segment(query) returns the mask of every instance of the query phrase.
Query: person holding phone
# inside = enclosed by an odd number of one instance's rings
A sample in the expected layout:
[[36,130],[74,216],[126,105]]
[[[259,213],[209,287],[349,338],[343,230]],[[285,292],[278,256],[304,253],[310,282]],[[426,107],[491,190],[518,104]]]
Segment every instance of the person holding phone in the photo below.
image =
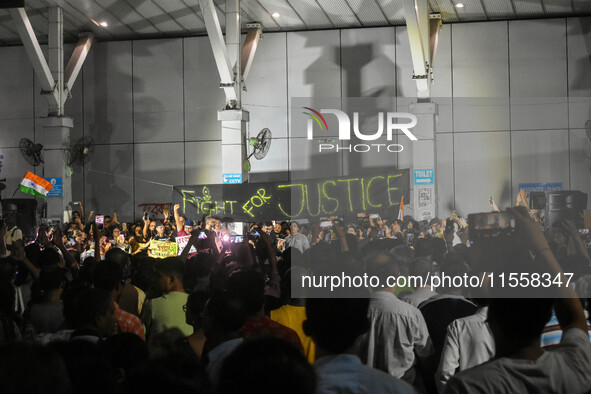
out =
[[310,248],[308,237],[298,231],[300,227],[298,223],[294,221],[295,222],[291,222],[290,228],[291,232],[290,235],[285,238],[284,246],[286,249],[292,247],[299,250],[302,254],[306,250]]

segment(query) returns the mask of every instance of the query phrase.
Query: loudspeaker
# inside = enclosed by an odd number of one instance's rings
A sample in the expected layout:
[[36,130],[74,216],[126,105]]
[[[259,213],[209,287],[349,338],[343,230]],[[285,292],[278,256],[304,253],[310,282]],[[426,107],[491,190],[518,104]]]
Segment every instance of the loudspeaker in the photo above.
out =
[[545,214],[546,220],[546,224],[550,226],[558,226],[563,219],[567,219],[573,221],[578,228],[584,227],[584,217],[583,212],[587,206],[587,194],[579,191],[567,190],[562,191],[552,191],[546,192],[546,209]]
[[17,210],[17,226],[22,230],[24,238],[30,238],[34,237],[37,224],[36,215],[37,201],[33,199],[17,198],[19,199],[2,199],[2,210],[5,216],[9,211],[11,207],[8,206],[11,205],[16,206]]
[[529,203],[530,209],[543,210],[546,208],[546,193],[544,192],[530,192],[529,195]]

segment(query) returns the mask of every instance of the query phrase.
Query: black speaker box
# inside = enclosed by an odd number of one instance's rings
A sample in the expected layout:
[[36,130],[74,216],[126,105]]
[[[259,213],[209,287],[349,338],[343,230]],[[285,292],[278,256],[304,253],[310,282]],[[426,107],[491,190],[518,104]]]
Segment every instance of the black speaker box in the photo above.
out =
[[584,211],[587,206],[587,194],[579,191],[567,190],[561,191],[552,191],[546,192],[546,209],[545,214],[546,220],[546,224],[552,227],[559,225],[561,220],[565,219],[572,220],[578,228],[584,227]]
[[529,203],[530,209],[543,210],[546,208],[546,192],[530,192],[529,195]]

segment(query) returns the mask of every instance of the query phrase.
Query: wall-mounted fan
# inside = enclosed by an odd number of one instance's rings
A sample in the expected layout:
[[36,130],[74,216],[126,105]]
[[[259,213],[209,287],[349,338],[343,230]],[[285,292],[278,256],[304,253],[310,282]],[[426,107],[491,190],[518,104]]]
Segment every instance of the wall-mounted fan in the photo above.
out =
[[68,167],[74,164],[84,165],[88,163],[94,151],[95,142],[93,138],[88,136],[80,139],[73,145],[68,145],[64,147],[64,159]]
[[30,140],[26,138],[22,138],[19,143],[19,147],[22,155],[29,164],[35,167],[39,166],[43,162],[42,155],[43,145],[39,144],[40,143],[35,144]]
[[64,144],[63,153],[65,163],[69,174],[71,175],[73,172],[72,166],[76,164],[81,166],[88,163],[90,160],[94,151],[95,144],[93,138],[88,136],[79,139],[75,144],[71,145],[67,142]]
[[267,128],[263,128],[258,134],[256,138],[247,138],[247,150],[249,145],[252,149],[252,153],[248,154],[244,162],[244,170],[248,173],[251,169],[251,165],[249,160],[253,155],[256,159],[260,160],[264,158],[268,152],[270,148],[272,139],[272,132]]

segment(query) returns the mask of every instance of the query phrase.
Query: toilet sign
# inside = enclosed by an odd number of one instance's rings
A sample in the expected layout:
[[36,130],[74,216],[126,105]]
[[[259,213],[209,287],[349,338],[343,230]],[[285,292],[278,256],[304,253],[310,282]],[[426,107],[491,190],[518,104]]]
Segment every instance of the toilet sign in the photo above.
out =
[[415,169],[414,172],[414,184],[417,185],[433,185],[434,183],[434,170],[432,169]]

